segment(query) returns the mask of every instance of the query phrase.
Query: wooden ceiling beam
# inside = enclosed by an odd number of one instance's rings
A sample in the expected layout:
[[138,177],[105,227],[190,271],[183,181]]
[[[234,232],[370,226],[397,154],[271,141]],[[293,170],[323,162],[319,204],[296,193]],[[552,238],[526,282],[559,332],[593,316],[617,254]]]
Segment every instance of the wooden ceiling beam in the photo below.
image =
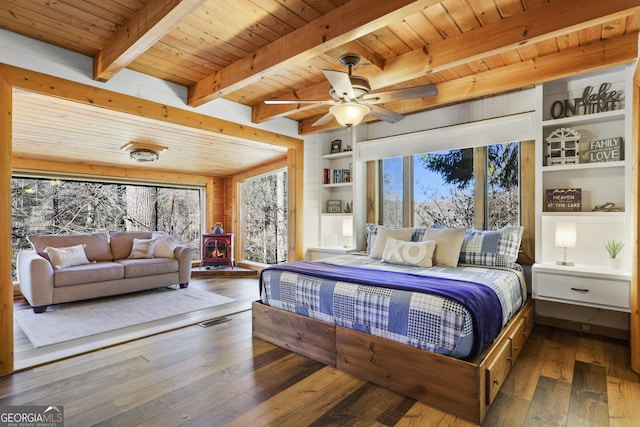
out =
[[255,52],[204,78],[189,87],[187,105],[196,107],[219,97],[224,96],[259,80],[280,67],[305,61],[392,23],[400,21],[405,17],[418,12],[433,4],[439,3],[439,0],[393,0],[351,0],[343,5],[265,46]]
[[[529,87],[533,85],[634,61],[638,56],[638,33],[634,32],[626,35],[598,42],[546,56],[531,59],[527,61],[438,84],[439,94],[434,97],[397,102],[386,106],[396,112],[404,114],[470,100]],[[300,121],[299,126],[299,134],[304,135],[339,128],[339,124],[333,120],[325,125],[311,126],[321,115]],[[372,122],[378,120],[368,115],[363,122]]]
[[118,30],[108,44],[104,46],[99,53],[94,56],[93,65],[94,80],[107,81],[155,44],[206,1],[207,0],[148,0],[134,17]]
[[[604,2],[600,0],[563,0],[547,3],[534,9],[434,43],[423,49],[417,49],[399,56],[386,60],[383,72],[369,79],[372,89],[380,89],[421,77],[428,73],[437,72],[514,49],[522,45],[535,43],[564,34],[610,21],[640,11],[640,5],[637,1],[627,0],[613,0]],[[266,105],[262,103],[252,106],[252,120],[257,124],[278,116],[286,116],[288,111],[297,110],[297,105]],[[304,88],[304,96],[301,90],[279,97],[278,100],[295,99],[328,100],[326,83]]]

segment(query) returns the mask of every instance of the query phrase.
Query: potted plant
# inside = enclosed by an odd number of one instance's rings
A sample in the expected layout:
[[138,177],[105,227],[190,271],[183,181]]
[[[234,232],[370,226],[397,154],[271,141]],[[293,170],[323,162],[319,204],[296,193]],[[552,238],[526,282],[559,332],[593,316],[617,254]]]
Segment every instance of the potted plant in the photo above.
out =
[[611,239],[604,245],[609,255],[609,263],[612,268],[619,268],[620,264],[620,259],[616,257],[621,251],[624,245],[623,241],[618,241]]

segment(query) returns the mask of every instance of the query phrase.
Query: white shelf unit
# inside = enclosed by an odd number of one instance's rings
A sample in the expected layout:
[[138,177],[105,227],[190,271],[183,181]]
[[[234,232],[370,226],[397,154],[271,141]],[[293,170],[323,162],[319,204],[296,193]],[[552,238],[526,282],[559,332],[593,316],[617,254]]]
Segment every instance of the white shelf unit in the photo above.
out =
[[[538,193],[542,201],[539,218],[540,229],[536,256],[536,260],[543,263],[554,262],[560,257],[563,249],[555,247],[555,227],[558,222],[573,222],[577,224],[577,236],[576,247],[567,249],[567,256],[582,264],[596,266],[607,266],[607,253],[604,246],[608,240],[613,239],[624,242],[622,256],[622,271],[629,271],[631,259],[631,220],[630,161],[632,145],[630,112],[625,103],[632,95],[632,66],[621,66],[600,72],[587,74],[544,84],[541,92],[542,118],[540,134],[540,144],[537,151],[537,164],[542,165],[536,176],[538,184]],[[606,92],[622,92],[624,97],[617,105],[618,109],[555,119],[550,118],[553,106],[565,100],[572,102],[582,97],[590,85],[592,94],[598,92],[604,83]],[[570,128],[580,133],[579,155],[580,163],[546,166],[546,139],[555,129]],[[545,191],[549,189],[568,189],[581,188],[581,208],[579,212],[550,212],[545,209]],[[613,161],[589,162],[589,142],[620,137],[624,140],[621,152],[622,159]],[[596,207],[612,202],[619,211],[593,211]]]
[[[351,136],[353,134],[345,129],[340,129],[336,131],[325,133],[323,137],[321,154],[322,176],[321,182],[320,249],[334,249],[340,252],[355,247],[354,205],[354,187],[355,183],[354,164],[354,154],[355,142]],[[340,201],[340,212],[329,212],[328,201]],[[341,140],[341,152],[331,153],[332,145],[334,140]],[[351,236],[345,235],[346,230],[351,229]],[[345,212],[348,203],[349,212]]]
[[[537,225],[536,264],[532,267],[533,297],[539,300],[570,305],[577,308],[556,313],[583,325],[600,316],[597,312],[587,310],[583,316],[578,310],[603,309],[620,312],[629,312],[630,273],[632,257],[631,170],[630,163],[632,146],[630,101],[633,93],[633,65],[627,65],[547,83],[537,90],[542,108],[540,116],[541,123],[536,151],[536,193],[540,199],[536,204]],[[616,91],[624,96],[614,110],[553,119],[551,113],[555,105],[555,113],[562,109],[558,102],[582,100],[590,85],[592,94]],[[570,128],[579,133],[579,163],[573,164],[547,165],[547,138],[555,129]],[[575,212],[546,211],[546,189],[575,189],[581,189],[581,209]],[[623,143],[620,160],[590,162],[590,142],[622,137]],[[555,263],[564,257],[564,249],[555,246],[555,230],[558,222],[576,223],[576,248],[567,248],[567,260],[576,262],[574,266],[562,266]],[[624,242],[620,269],[612,269],[609,265],[605,243],[612,239]],[[613,203],[620,211],[594,211],[595,206]],[[539,309],[554,312],[554,306],[541,305]]]

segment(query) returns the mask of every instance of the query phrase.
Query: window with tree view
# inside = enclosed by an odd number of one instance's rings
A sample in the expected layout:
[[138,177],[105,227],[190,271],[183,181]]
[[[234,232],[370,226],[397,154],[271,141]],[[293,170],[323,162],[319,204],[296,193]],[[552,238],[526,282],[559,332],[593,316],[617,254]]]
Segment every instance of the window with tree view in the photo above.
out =
[[12,247],[14,256],[13,264],[15,272],[15,258],[20,250],[31,248],[26,236],[33,234],[71,234],[92,232],[127,231],[167,231],[178,243],[191,247],[193,260],[200,259],[200,240],[202,231],[201,218],[201,189],[153,186],[25,177],[13,177],[12,182]]
[[287,261],[288,237],[288,199],[287,170],[283,169],[270,174],[250,179],[242,183],[242,234],[241,239],[245,260],[268,264],[275,264]]
[[[448,151],[418,154],[411,157],[411,171],[402,171],[402,162],[395,159],[386,159],[381,162],[383,179],[381,199],[383,224],[397,226],[433,226],[496,229],[509,224],[520,224],[520,143],[514,142],[476,148],[455,149]],[[404,205],[396,200],[401,196],[405,206],[413,206],[412,222],[402,221],[402,214],[397,215],[398,207]],[[411,188],[403,188],[400,184],[403,176],[412,178],[404,181],[413,183]],[[405,200],[411,201],[408,205]]]

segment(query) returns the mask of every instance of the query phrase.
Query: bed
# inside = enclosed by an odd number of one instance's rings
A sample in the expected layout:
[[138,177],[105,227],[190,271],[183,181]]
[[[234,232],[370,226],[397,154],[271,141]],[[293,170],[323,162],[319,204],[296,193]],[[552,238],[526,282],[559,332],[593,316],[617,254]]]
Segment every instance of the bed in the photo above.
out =
[[[515,262],[513,246],[519,246],[522,230],[517,227],[490,232],[457,230],[455,240],[449,230],[391,229],[377,227],[368,229],[368,253],[342,256],[320,261],[297,261],[269,267],[260,274],[261,300],[253,303],[253,335],[408,396],[444,411],[477,423],[481,422],[522,348],[533,325],[533,310],[520,267]],[[427,267],[407,250],[397,249],[405,246],[428,256]],[[396,260],[389,258],[387,252],[396,254]],[[481,260],[479,264],[459,263]]]

